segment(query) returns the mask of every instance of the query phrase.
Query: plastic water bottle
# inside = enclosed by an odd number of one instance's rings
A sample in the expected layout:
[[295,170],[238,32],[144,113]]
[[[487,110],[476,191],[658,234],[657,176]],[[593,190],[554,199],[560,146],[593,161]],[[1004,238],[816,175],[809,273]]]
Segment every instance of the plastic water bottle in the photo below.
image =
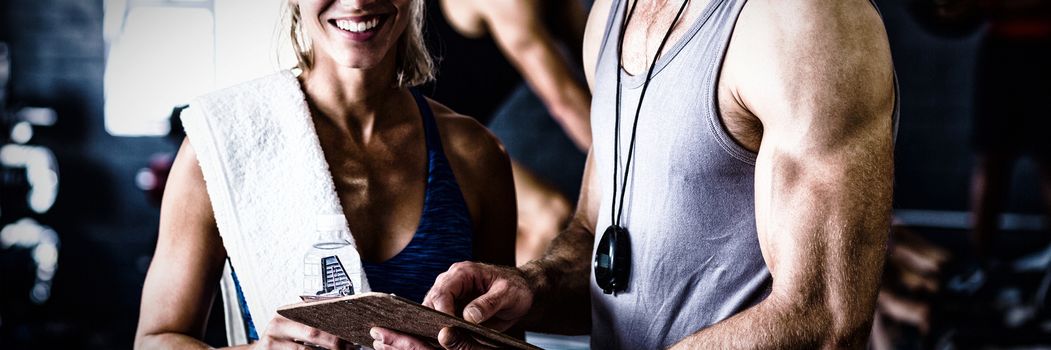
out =
[[337,297],[355,294],[355,286],[361,285],[360,256],[350,241],[350,234],[344,215],[326,215],[317,215],[316,238],[308,248],[303,261],[303,296],[308,297]]

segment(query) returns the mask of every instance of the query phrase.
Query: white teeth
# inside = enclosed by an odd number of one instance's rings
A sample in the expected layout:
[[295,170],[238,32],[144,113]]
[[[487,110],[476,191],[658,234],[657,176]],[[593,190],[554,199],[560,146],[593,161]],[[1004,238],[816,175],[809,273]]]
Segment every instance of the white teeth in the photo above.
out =
[[354,32],[358,33],[373,29],[379,24],[378,18],[374,18],[364,22],[355,22],[350,20],[342,19],[335,21],[336,26],[343,30]]

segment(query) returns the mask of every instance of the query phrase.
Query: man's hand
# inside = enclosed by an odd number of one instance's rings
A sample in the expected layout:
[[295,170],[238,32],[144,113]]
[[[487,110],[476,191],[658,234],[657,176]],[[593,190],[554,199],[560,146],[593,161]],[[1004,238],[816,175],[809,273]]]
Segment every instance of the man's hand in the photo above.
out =
[[[529,311],[533,301],[534,292],[527,280],[525,272],[514,268],[470,262],[462,262],[453,265],[448,271],[438,276],[434,284],[424,300],[423,305],[451,315],[456,315],[456,305],[469,300],[462,312],[462,317],[467,321],[477,323],[501,331],[506,330],[522,319]],[[373,347],[378,350],[383,349],[432,349],[431,345],[420,339],[394,331],[376,327],[370,333],[375,340]],[[451,328],[445,328],[438,335],[439,344],[446,349],[489,349]]]
[[[599,195],[589,151],[582,182],[582,189],[576,215],[567,228],[554,241],[545,256],[516,268],[469,262],[454,263],[448,271],[439,275],[424,300],[423,305],[451,315],[461,315],[465,320],[503,331],[519,323],[538,331],[583,334],[590,328],[590,300],[588,294],[591,249],[594,239],[593,228],[596,222]],[[374,328],[371,334],[375,340],[373,346],[377,349],[432,349],[432,345],[420,339],[386,329]],[[448,349],[484,349],[479,344],[451,329],[443,329],[438,336],[440,345]],[[457,305],[466,305],[460,313]]]
[[462,316],[465,320],[503,331],[514,325],[528,313],[533,303],[534,291],[527,280],[526,274],[522,270],[506,267],[470,262],[462,262],[453,265],[448,271],[438,276],[434,284],[424,300],[423,305],[451,315],[456,315],[456,305],[473,297],[463,310]]

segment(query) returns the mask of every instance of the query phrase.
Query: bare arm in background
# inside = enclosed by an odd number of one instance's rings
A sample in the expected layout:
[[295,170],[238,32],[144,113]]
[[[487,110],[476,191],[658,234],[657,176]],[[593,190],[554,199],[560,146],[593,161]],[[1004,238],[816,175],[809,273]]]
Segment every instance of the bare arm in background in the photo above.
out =
[[[465,8],[470,17],[479,19],[505,55],[522,75],[533,90],[580,150],[587,150],[591,144],[590,119],[590,93],[575,77],[571,68],[573,64],[559,51],[555,36],[545,27],[543,5],[539,0],[445,0],[445,6]],[[579,47],[579,43],[567,42],[570,50]],[[574,30],[571,22],[569,31]],[[577,0],[558,0],[569,2]]]
[[772,293],[761,303],[682,340],[675,348],[865,348],[871,325],[890,223],[893,173],[893,74],[889,49],[881,19],[867,0],[846,0],[833,3],[818,0],[786,1],[750,1],[740,17],[723,70],[738,105],[761,121],[764,131],[756,165],[755,193],[757,229],[764,258],[773,278]]

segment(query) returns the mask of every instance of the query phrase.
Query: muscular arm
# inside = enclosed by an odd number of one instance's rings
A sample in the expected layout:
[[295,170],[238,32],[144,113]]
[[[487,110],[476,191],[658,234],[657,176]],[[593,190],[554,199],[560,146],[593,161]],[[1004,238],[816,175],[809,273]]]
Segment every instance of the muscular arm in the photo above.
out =
[[190,349],[208,349],[207,345],[199,341],[203,334],[226,254],[217,230],[201,170],[198,165],[196,155],[188,142],[184,142],[174,163],[166,188],[161,210],[161,219],[157,247],[146,278],[141,304],[140,317],[136,335],[135,347],[141,349],[171,348]]
[[739,103],[762,121],[764,132],[756,165],[755,187],[757,228],[764,257],[774,280],[770,296],[757,305],[684,339],[676,348],[864,348],[867,339],[882,267],[890,216],[893,172],[892,149],[893,72],[881,20],[866,0],[849,0],[833,4],[819,1],[755,1],[742,13],[724,72],[736,82]]
[[532,285],[535,297],[532,314],[526,318],[526,329],[563,334],[585,334],[590,331],[590,301],[589,290],[592,246],[594,241],[600,195],[593,167],[592,153],[588,153],[577,210],[566,229],[557,236],[544,256],[525,265],[520,268]]
[[554,38],[544,25],[540,2],[533,0],[459,0],[469,2],[476,8],[499,47],[523,76],[556,120],[580,149],[587,150],[591,144],[590,119],[590,94],[582,84],[575,78],[570,65],[556,47]]
[[[576,211],[568,226],[552,243],[543,257],[520,267],[534,288],[534,306],[530,315],[525,320],[528,329],[560,333],[585,333],[590,331],[590,299],[589,292],[591,256],[601,196],[593,162],[593,151],[589,150],[584,172]],[[584,35],[583,52],[585,71],[589,86],[593,80],[592,76],[607,21],[607,15],[612,5],[610,0],[597,0],[591,10]]]
[[[576,212],[568,227],[556,238],[545,255],[516,269],[475,263],[457,263],[439,277],[422,304],[454,315],[457,303],[468,302],[462,313],[465,319],[502,330],[519,323],[530,329],[560,333],[586,333],[590,327],[590,301],[588,293],[590,280],[590,260],[600,196],[591,151],[589,153],[582,181],[582,188]],[[602,29],[595,30],[591,27],[603,27],[605,20],[601,23],[590,22],[584,44],[584,57],[594,57],[602,38]],[[464,338],[449,330],[444,330],[439,335],[440,342],[447,348],[484,348],[466,344]],[[410,344],[414,341],[409,337],[387,333],[380,337],[385,344]],[[610,5],[608,0],[598,0],[593,10],[607,13]],[[595,8],[605,8],[604,12]]]
[[[534,299],[531,314],[524,319],[528,329],[558,333],[574,334],[590,332],[590,299],[589,292],[591,256],[601,196],[597,175],[594,170],[593,151],[589,150],[581,185],[581,192],[575,213],[566,229],[557,236],[543,257],[519,267],[533,288]],[[602,40],[611,4],[610,0],[597,0],[592,7],[584,35],[583,52],[585,71],[589,85],[593,79],[592,75]]]

